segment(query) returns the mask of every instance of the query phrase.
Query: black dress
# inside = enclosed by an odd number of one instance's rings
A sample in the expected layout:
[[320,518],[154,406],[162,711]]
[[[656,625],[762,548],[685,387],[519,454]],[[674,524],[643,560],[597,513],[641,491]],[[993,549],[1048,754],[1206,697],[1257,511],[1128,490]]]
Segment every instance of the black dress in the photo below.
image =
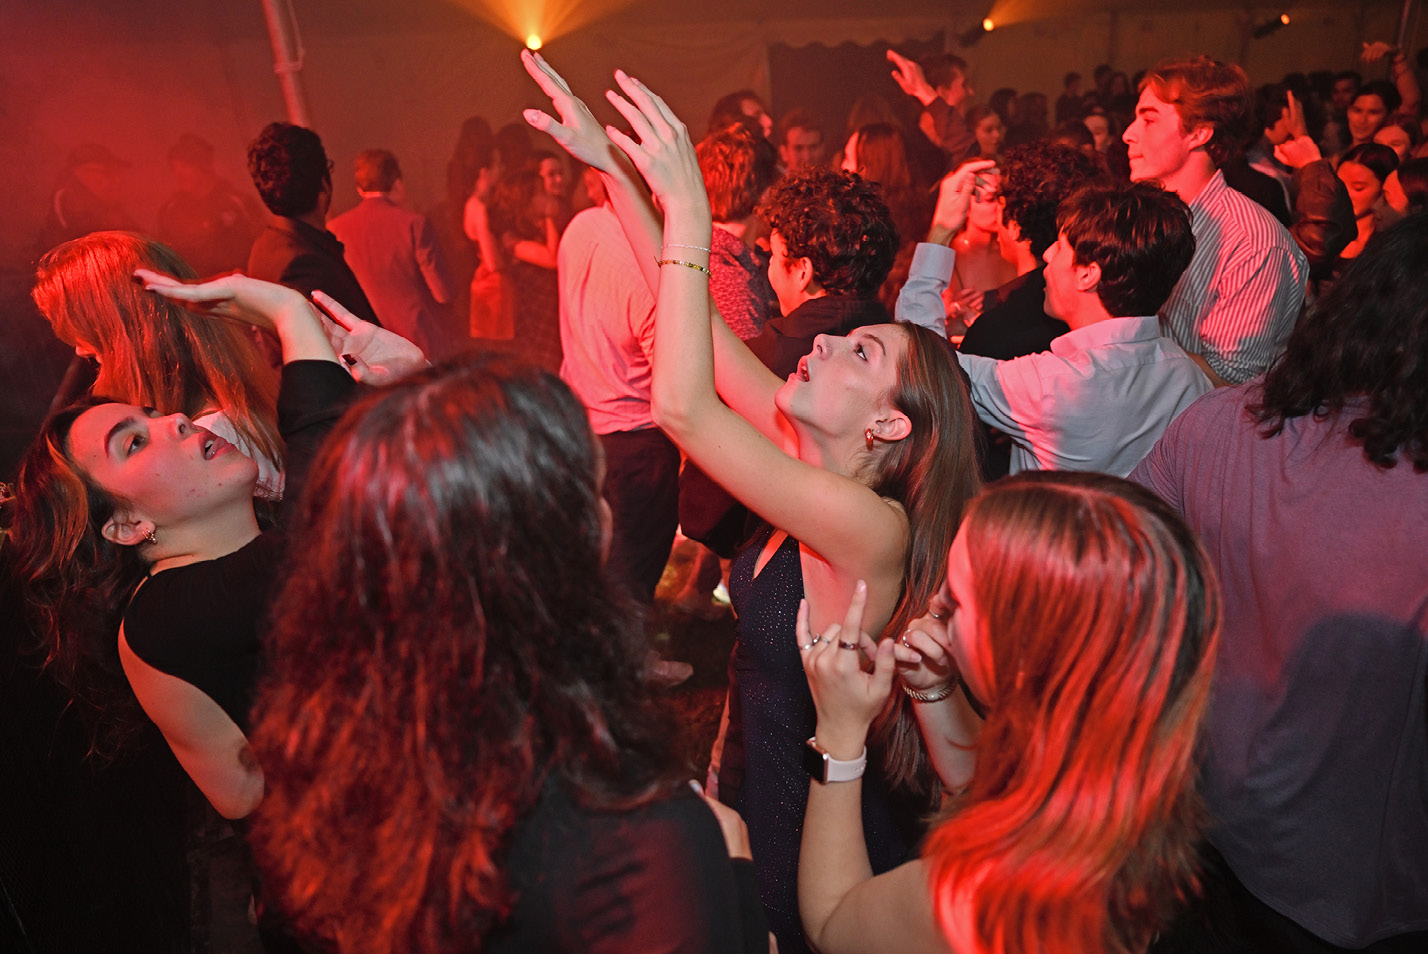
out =
[[482,948],[489,954],[522,954],[526,952],[610,954],[655,951],[677,954],[724,954],[738,951],[762,954],[768,950],[768,929],[759,906],[750,862],[729,859],[720,828],[712,813],[692,791],[680,788],[673,796],[626,812],[598,812],[579,807],[558,778],[548,780],[534,809],[516,827],[504,868],[518,899],[510,918],[487,937]]
[[[805,743],[815,732],[816,712],[796,644],[796,614],[804,592],[799,542],[787,537],[756,577],[753,568],[774,530],[770,526],[736,556],[731,566],[729,588],[738,619],[738,639],[733,652],[728,724],[719,771],[719,799],[742,813],[748,828],[760,894],[781,954],[807,951],[797,901],[797,872],[803,822],[810,781],[802,762]],[[911,799],[890,796],[875,755],[871,755],[863,782],[862,807],[864,834],[874,874],[885,872],[908,860],[923,832],[919,806]]]

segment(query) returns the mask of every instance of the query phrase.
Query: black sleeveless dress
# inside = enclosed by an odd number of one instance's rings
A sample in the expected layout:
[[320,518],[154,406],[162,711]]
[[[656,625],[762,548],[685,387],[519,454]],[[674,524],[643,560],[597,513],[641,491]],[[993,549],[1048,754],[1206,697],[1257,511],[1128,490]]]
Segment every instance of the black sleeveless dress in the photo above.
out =
[[[810,779],[803,765],[804,742],[814,734],[816,714],[796,644],[796,615],[804,592],[799,543],[787,537],[756,577],[753,570],[774,529],[769,526],[736,555],[731,566],[729,588],[738,620],[738,638],[732,655],[729,718],[718,776],[720,800],[739,811],[748,827],[761,898],[782,954],[808,951],[798,910],[796,882],[802,827]],[[874,874],[887,871],[911,858],[923,831],[920,805],[908,798],[890,797],[875,755],[871,754],[862,784],[864,833]]]

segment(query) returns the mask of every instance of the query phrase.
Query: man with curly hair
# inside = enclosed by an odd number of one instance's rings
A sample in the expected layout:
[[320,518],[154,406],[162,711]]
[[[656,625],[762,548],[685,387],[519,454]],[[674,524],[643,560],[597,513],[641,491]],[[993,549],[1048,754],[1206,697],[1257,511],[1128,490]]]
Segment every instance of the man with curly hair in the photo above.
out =
[[290,287],[310,297],[313,291],[322,290],[362,319],[378,324],[377,316],[361,285],[343,257],[344,245],[326,227],[326,217],[332,201],[331,165],[318,135],[308,128],[281,122],[270,123],[248,147],[248,170],[264,204],[275,217],[255,240],[249,256],[247,275]]
[[818,334],[845,335],[858,326],[891,322],[891,317],[877,299],[877,291],[891,269],[899,240],[889,211],[873,186],[854,173],[810,168],[790,175],[776,185],[759,212],[771,229],[769,277],[781,314],[765,324],[762,333],[746,342],[755,355],[781,378],[791,374]]
[[1240,384],[1264,372],[1281,351],[1303,307],[1308,274],[1306,257],[1285,228],[1266,210],[1229,186],[1219,168],[1238,154],[1250,131],[1252,107],[1247,76],[1241,68],[1204,57],[1163,62],[1144,77],[1134,120],[1124,133],[1132,181],[1156,181],[1190,205],[1197,244],[1195,258],[1159,314],[1164,327],[1199,363],[1215,385]]

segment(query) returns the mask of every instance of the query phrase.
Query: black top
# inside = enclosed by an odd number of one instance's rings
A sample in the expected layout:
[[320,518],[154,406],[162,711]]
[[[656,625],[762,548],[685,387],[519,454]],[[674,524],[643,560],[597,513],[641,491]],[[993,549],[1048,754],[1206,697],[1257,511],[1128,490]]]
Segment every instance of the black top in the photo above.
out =
[[[727,726],[718,774],[720,800],[739,811],[747,824],[762,903],[782,954],[802,954],[808,950],[798,906],[797,879],[803,824],[810,782],[803,760],[805,741],[814,735],[817,714],[795,638],[796,614],[805,592],[799,541],[787,536],[756,575],[753,569],[774,531],[768,526],[733,559],[728,582],[738,623],[738,637],[732,656]],[[884,873],[910,859],[923,834],[923,817],[929,807],[903,792],[890,791],[878,753],[872,753],[861,783],[863,833],[873,874]]]
[[989,303],[978,320],[969,328],[959,348],[960,352],[1004,360],[1049,350],[1051,341],[1069,331],[1069,325],[1044,313],[1044,303],[1046,286],[1043,268],[1037,268],[1010,281],[986,296],[995,303]]
[[796,370],[799,360],[811,351],[815,337],[820,334],[846,335],[859,326],[892,323],[893,319],[882,304],[874,299],[825,296],[807,301],[788,314],[769,320],[759,335],[746,342],[751,351],[779,377],[785,378]]
[[[197,687],[215,701],[245,732],[260,659],[260,628],[267,613],[285,540],[280,528],[264,532],[242,548],[223,557],[157,572],[140,587],[124,614],[123,631],[131,650],[146,664]],[[278,404],[279,426],[287,447],[285,500],[297,501],[312,458],[356,387],[345,369],[329,361],[299,361],[284,365]]]
[[343,256],[344,246],[332,233],[292,218],[276,217],[256,238],[249,254],[247,275],[298,290],[310,298],[314,290],[321,290],[359,317],[374,324],[380,324],[366,294]]
[[691,790],[681,789],[672,797],[627,812],[600,812],[579,808],[559,780],[548,781],[533,811],[515,828],[505,870],[518,899],[510,918],[487,938],[483,948],[489,954],[667,952],[671,954],[719,954],[768,951],[768,930],[756,894],[751,862],[730,859],[716,818]]

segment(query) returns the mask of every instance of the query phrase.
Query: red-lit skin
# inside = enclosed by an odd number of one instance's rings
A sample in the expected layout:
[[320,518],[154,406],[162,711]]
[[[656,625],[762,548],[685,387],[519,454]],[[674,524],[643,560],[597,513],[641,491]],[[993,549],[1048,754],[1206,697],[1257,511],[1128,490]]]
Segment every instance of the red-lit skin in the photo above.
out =
[[814,430],[832,434],[854,430],[871,415],[881,414],[887,403],[887,396],[898,383],[897,367],[907,346],[905,334],[896,324],[859,327],[846,336],[818,335],[809,354],[799,361],[797,369],[777,392],[774,403],[785,416]]
[[822,133],[818,130],[795,127],[788,130],[785,143],[779,147],[780,160],[786,169],[791,171],[810,166],[816,166],[822,162],[824,146]]
[[1347,112],[1347,126],[1354,145],[1370,142],[1383,124],[1387,116],[1387,109],[1382,99],[1375,94],[1370,93],[1355,97]]
[[1355,162],[1342,162],[1337,170],[1338,178],[1345,184],[1351,200],[1355,217],[1360,218],[1370,214],[1375,203],[1381,194],[1383,187],[1376,175],[1367,167]]
[[245,511],[251,517],[251,500],[257,477],[257,465],[226,441],[193,424],[184,414],[162,416],[151,410],[123,404],[106,404],[87,410],[76,419],[70,431],[69,444],[75,463],[107,492],[127,502],[132,511],[162,528],[228,511]]
[[1383,126],[1374,133],[1372,141],[1393,149],[1398,157],[1400,164],[1408,159],[1412,144],[1409,133],[1397,124]]
[[1004,127],[1000,117],[993,113],[981,119],[974,131],[978,145],[980,155],[984,157],[992,157],[998,155],[1004,136]]

